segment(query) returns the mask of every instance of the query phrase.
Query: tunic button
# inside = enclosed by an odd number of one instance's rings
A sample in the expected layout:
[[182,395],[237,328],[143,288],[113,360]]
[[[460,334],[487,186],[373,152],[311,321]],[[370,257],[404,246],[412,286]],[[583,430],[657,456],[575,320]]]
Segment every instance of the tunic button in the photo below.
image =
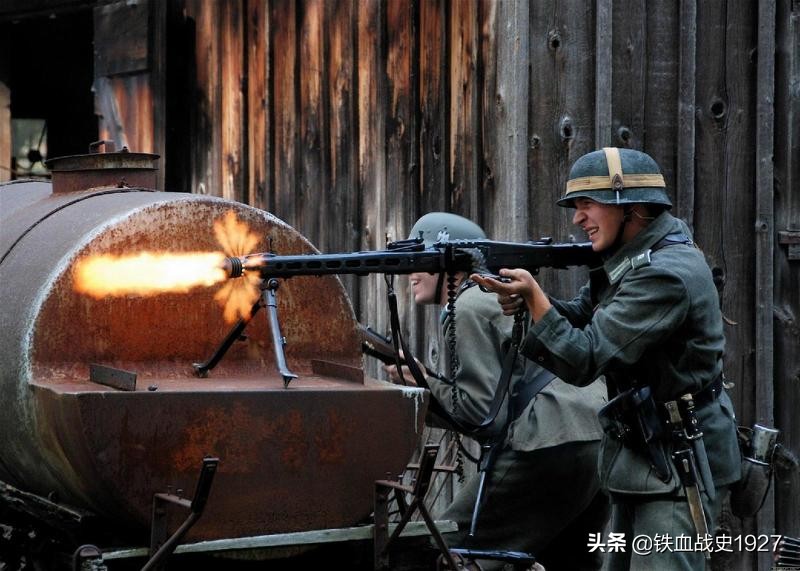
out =
[[537,361],[539,362],[543,362],[544,360],[544,356],[541,355],[537,357]]

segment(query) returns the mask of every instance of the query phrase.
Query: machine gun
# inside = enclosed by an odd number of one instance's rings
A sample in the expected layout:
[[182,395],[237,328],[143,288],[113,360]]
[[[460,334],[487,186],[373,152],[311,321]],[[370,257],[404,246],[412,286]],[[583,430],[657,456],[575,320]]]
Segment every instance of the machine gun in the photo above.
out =
[[264,279],[314,275],[349,274],[363,276],[374,273],[396,275],[423,272],[429,273],[487,271],[496,273],[502,268],[523,268],[534,274],[542,267],[565,268],[572,266],[587,266],[600,265],[599,256],[591,249],[591,243],[553,243],[550,238],[524,243],[505,242],[488,240],[474,240],[440,241],[426,248],[421,238],[391,242],[385,250],[348,253],[294,255],[285,256],[268,253],[256,253],[240,257],[228,257],[223,263],[223,268],[231,278],[239,277],[245,272],[258,271]]
[[271,253],[255,253],[239,257],[226,257],[221,266],[230,278],[238,278],[246,272],[258,272],[262,282],[262,296],[253,307],[249,316],[238,320],[208,361],[194,364],[195,373],[203,378],[215,366],[235,341],[240,338],[247,324],[261,307],[266,307],[276,356],[276,364],[286,387],[296,375],[288,369],[283,348],[286,342],[281,333],[277,312],[276,293],[279,284],[278,279],[300,276],[343,275],[347,274],[363,276],[375,273],[397,275],[421,272],[453,274],[457,272],[497,273],[501,268],[523,268],[536,275],[541,267],[564,268],[572,266],[596,266],[602,262],[589,243],[555,243],[549,238],[523,243],[482,240],[464,240],[450,241],[443,235],[437,243],[426,247],[421,237],[389,243],[386,250],[325,254],[278,255]]

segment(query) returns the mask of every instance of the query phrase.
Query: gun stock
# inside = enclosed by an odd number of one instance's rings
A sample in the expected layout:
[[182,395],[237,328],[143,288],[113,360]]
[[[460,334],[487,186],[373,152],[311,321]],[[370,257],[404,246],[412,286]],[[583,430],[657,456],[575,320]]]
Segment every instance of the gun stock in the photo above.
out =
[[[359,332],[361,336],[362,346],[362,353],[366,354],[379,360],[385,364],[390,365],[395,365],[397,353],[395,351],[390,338],[384,336],[369,327],[359,323]],[[425,365],[425,375],[440,378],[440,376]],[[400,364],[405,366],[406,360],[401,357]]]

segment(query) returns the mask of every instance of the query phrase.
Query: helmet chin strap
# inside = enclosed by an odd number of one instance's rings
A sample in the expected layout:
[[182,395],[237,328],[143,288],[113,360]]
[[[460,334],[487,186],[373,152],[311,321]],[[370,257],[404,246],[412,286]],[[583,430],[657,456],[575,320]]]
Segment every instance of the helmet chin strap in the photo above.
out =
[[627,223],[631,221],[632,217],[635,217],[648,223],[656,218],[652,216],[643,216],[635,209],[633,204],[623,205],[623,217],[620,223],[613,243],[607,250],[608,256],[611,256],[621,248],[623,244],[623,237]]
[[623,236],[626,228],[626,224],[630,221],[633,210],[630,205],[621,205],[623,208],[623,217],[620,223],[614,240],[610,247],[603,252],[603,256],[610,257],[622,247],[623,243]]

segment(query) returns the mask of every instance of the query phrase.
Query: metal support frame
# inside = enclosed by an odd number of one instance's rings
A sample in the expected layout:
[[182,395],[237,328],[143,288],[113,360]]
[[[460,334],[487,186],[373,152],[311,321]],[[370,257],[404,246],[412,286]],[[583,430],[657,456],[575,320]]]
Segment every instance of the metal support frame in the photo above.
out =
[[107,566],[104,564],[101,550],[94,545],[86,544],[77,548],[73,555],[73,571],[107,571]]
[[[442,535],[436,526],[424,502],[430,483],[439,449],[439,444],[429,444],[424,447],[416,480],[413,486],[407,486],[395,481],[379,480],[375,482],[374,512],[375,516],[374,539],[374,569],[389,569],[389,548],[399,536],[415,512],[419,511],[445,562],[454,570],[459,568]],[[392,491],[399,507],[401,519],[391,535],[388,534],[389,524],[389,515],[388,508]],[[412,498],[410,503],[406,503],[405,494],[410,494]]]
[[[196,487],[194,497],[191,501],[172,494],[158,493],[154,495],[152,515],[150,552],[150,558],[141,571],[161,570],[167,557],[173,552],[182,538],[201,516],[205,507],[217,467],[219,462],[218,458],[207,458],[203,459],[202,466]],[[190,514],[172,536],[167,537],[167,517],[166,504],[175,504],[190,510]]]

